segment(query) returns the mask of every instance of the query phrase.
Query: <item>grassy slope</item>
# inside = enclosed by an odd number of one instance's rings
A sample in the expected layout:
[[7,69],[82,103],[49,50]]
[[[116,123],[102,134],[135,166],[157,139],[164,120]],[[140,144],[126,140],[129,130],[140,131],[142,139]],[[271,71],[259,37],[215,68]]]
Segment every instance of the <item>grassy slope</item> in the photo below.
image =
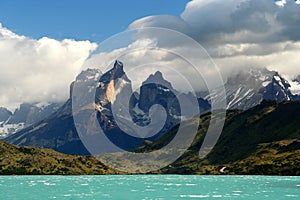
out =
[[[289,175],[300,175],[300,102],[290,102],[278,104],[274,102],[263,102],[262,104],[246,111],[229,111],[223,132],[217,144],[211,153],[203,160],[199,160],[198,155],[199,150],[206,131],[209,120],[209,115],[201,116],[201,125],[193,144],[187,152],[170,167],[159,171],[162,173],[180,173],[213,174],[267,174],[272,175],[276,174]],[[158,145],[164,141],[157,141],[153,146]],[[148,145],[147,150],[152,149]],[[166,140],[166,138],[161,139]]]
[[64,175],[95,174],[100,174],[117,173],[117,172],[106,167],[93,157],[68,155],[61,153],[55,151],[50,149],[42,149],[30,147],[18,147],[5,142],[0,141],[0,174],[4,175],[9,174],[17,174],[15,175],[23,174],[55,174]]
[[[210,115],[208,114],[201,116],[199,129],[196,137],[193,143],[187,152],[173,164],[155,173],[197,174],[253,174],[276,175],[300,175],[300,102],[277,103],[275,102],[265,102],[260,105],[246,111],[228,111],[224,129],[220,138],[217,144],[213,150],[205,159],[201,160],[198,157],[198,153],[210,120]],[[67,155],[48,149],[41,149],[29,147],[19,147],[0,141],[0,174],[62,174],[66,175],[75,174],[114,174],[119,173],[114,170],[110,169],[93,157]],[[173,137],[176,133],[176,128],[157,141],[147,145],[137,151],[142,152],[146,152],[158,149],[167,144]],[[118,159],[118,154],[116,154],[114,159]]]

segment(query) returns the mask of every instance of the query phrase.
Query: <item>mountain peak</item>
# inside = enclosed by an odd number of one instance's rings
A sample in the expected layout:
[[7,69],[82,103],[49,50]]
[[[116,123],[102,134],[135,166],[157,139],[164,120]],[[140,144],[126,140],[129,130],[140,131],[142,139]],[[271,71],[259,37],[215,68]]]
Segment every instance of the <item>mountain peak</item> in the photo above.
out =
[[[270,100],[276,100],[280,102],[285,101],[293,100],[296,98],[291,92],[290,88],[291,86],[288,81],[283,78],[279,73],[275,71],[271,71],[266,68],[251,68],[249,71],[245,70],[230,77],[228,79],[224,86],[226,91],[227,103],[228,101],[227,108],[230,109],[241,109],[245,110],[259,104],[263,99]],[[211,98],[220,101],[223,99],[218,99],[219,90],[217,90],[210,95]]]
[[159,77],[163,79],[163,76],[161,72],[160,71],[156,71],[154,75],[154,77]]
[[156,71],[155,73],[150,75],[147,79],[147,80],[143,82],[143,85],[151,83],[162,85],[166,87],[166,88],[170,88],[171,90],[172,86],[171,83],[164,79],[163,75],[160,71]]
[[117,60],[116,60],[112,69],[107,72],[101,77],[99,82],[107,83],[111,81],[111,80],[115,80],[119,78],[123,79],[127,81],[130,81],[126,75],[123,68],[123,63],[121,61]]
[[114,64],[114,69],[119,69],[123,70],[123,63],[121,61],[117,60],[116,60]]
[[123,67],[123,63],[121,61],[117,60],[116,60],[114,64],[114,68],[113,66],[112,70],[110,70],[111,74],[114,76],[113,79],[120,78],[125,75],[125,73]]

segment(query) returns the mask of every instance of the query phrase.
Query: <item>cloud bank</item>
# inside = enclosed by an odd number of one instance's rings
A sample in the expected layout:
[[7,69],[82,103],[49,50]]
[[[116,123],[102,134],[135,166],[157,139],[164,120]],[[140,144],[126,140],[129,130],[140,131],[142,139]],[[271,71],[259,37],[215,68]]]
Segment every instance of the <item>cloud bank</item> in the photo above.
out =
[[[277,70],[289,79],[300,73],[300,59],[299,55],[300,51],[300,8],[299,1],[290,0],[273,2],[273,0],[229,0],[225,1],[221,0],[193,0],[187,4],[184,11],[179,18],[163,16],[158,16],[148,17],[135,21],[129,27],[129,29],[144,27],[155,27],[170,28],[185,33],[200,43],[208,52],[220,68],[225,79],[229,75],[235,72],[253,67],[266,67],[272,70]],[[192,51],[192,50],[177,41],[171,41],[167,44],[161,41],[165,41],[165,37],[154,38],[146,34],[140,34],[139,39],[151,38],[153,40],[158,41],[159,46],[171,49],[180,47]]]
[[71,82],[82,69],[82,65],[86,59],[97,46],[97,45],[88,41],[76,41],[69,39],[58,41],[50,38],[44,37],[38,40],[29,38],[25,36],[18,35],[7,29],[0,24],[0,92],[0,106],[4,106],[13,109],[23,102],[60,102],[65,100],[68,96],[69,86]]

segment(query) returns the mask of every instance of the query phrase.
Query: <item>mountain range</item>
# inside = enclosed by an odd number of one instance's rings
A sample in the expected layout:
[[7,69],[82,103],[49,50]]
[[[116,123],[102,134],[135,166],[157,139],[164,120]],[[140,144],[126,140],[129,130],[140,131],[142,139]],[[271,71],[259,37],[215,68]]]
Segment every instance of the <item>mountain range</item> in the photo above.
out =
[[41,105],[37,103],[23,103],[13,112],[12,112],[5,108],[0,108],[0,139],[3,138],[8,137],[8,136],[13,134],[20,130],[40,121],[40,120],[45,118],[53,113],[61,107],[61,103],[50,103],[46,105]]
[[[227,103],[227,109],[237,109],[246,110],[253,107],[257,105],[264,100],[275,100],[280,102],[287,101],[300,100],[299,95],[293,94],[291,90],[291,86],[288,81],[281,76],[278,72],[274,71],[270,71],[265,68],[253,68],[250,70],[241,72],[233,76],[229,77],[227,81],[224,86],[226,91]],[[218,88],[205,98],[217,101],[221,101],[219,94],[221,88]]]
[[[143,84],[140,90],[140,94],[132,92],[131,82],[126,75],[123,69],[123,63],[116,61],[113,68],[104,74],[96,69],[89,69],[81,73],[71,85],[69,100],[59,109],[54,113],[40,122],[30,126],[6,138],[5,141],[21,146],[35,146],[45,148],[50,148],[64,153],[84,155],[89,154],[80,139],[76,130],[73,119],[72,106],[72,100],[80,99],[81,108],[96,109],[99,123],[109,139],[118,146],[126,150],[132,150],[143,144],[146,141],[153,141],[170,130],[173,127],[179,123],[180,119],[179,112],[180,109],[175,95],[184,96],[186,100],[191,98],[189,94],[184,94],[174,90],[169,82],[165,80],[160,72],[151,75]],[[130,130],[135,131],[130,127],[126,125],[130,122],[127,117],[131,117],[136,124],[143,125],[148,125],[151,113],[149,111],[150,106],[158,103],[163,105],[167,112],[167,120],[163,128],[157,135],[143,138],[139,138],[131,136],[122,131],[117,125],[112,112],[112,105],[116,102],[121,93],[122,98],[128,99],[130,116],[128,116],[122,111],[118,111],[119,118],[125,128],[131,128]],[[198,99],[200,110],[205,111],[210,109],[209,102],[203,99]],[[95,98],[94,102],[85,102],[86,96],[93,95],[91,91],[95,91]],[[82,91],[74,97],[73,90],[76,85],[76,90]],[[126,108],[122,108],[123,104],[119,104],[119,110],[126,110]]]
[[[112,69],[103,74],[98,69],[87,69],[77,76],[76,80],[71,84],[70,91],[70,98],[55,112],[41,121],[31,125],[6,138],[5,141],[21,146],[34,146],[44,148],[50,148],[60,152],[69,154],[88,155],[89,153],[83,144],[76,130],[72,110],[72,104],[74,100],[80,102],[81,113],[77,112],[76,115],[82,114],[90,109],[97,110],[97,119],[105,135],[116,145],[125,150],[134,150],[146,144],[150,144],[162,137],[178,124],[183,117],[180,112],[180,107],[178,101],[178,95],[192,102],[190,94],[181,93],[173,89],[171,83],[164,79],[162,73],[158,72],[149,76],[143,83],[140,89],[139,93],[132,91],[131,83],[123,69],[123,65],[120,61],[116,61]],[[299,96],[291,92],[290,85],[279,73],[265,69],[253,69],[247,72],[241,72],[229,78],[225,85],[228,104],[227,109],[247,110],[259,104],[264,100],[275,100],[279,102],[292,101],[298,100]],[[139,129],[135,129],[129,124],[133,122],[139,126],[144,126],[151,125],[151,105],[159,104],[163,106],[166,112],[166,121],[160,131],[155,135],[146,135],[142,138],[135,137],[124,132],[123,130],[127,130],[134,134],[140,134]],[[219,89],[217,88],[212,94],[202,98],[198,98],[198,104],[202,113],[209,112],[210,108],[209,102],[213,100],[219,101]],[[85,102],[88,96],[93,96],[93,102]],[[153,126],[154,128],[162,119],[158,117]],[[74,94],[74,86],[78,90],[83,92]],[[114,115],[113,109],[118,109],[117,115]],[[152,112],[156,113],[160,110],[158,108]],[[90,129],[90,127],[85,127],[85,129]]]

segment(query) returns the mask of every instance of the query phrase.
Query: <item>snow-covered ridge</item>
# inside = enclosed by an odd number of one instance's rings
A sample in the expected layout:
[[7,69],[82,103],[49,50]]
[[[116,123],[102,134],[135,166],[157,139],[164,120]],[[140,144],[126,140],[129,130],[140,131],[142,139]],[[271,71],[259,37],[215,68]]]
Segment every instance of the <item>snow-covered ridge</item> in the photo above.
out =
[[19,106],[13,113],[9,112],[6,108],[1,108],[0,118],[0,138],[4,138],[10,135],[15,133],[20,130],[40,121],[41,120],[49,116],[53,113],[60,108],[61,104],[59,103],[47,103],[43,102],[45,103],[24,103]]
[[4,123],[6,122],[0,122],[0,139],[4,138],[24,128],[25,127],[25,123],[9,124]]
[[[296,100],[300,97],[294,95],[300,91],[300,84],[293,83],[291,84],[285,79],[277,72],[259,68],[255,68],[248,71],[241,72],[229,78],[224,86],[226,91],[227,101],[227,109],[248,109],[260,103],[263,99],[282,101]],[[219,89],[217,88],[212,94],[208,96],[208,100],[222,101],[219,96]]]

